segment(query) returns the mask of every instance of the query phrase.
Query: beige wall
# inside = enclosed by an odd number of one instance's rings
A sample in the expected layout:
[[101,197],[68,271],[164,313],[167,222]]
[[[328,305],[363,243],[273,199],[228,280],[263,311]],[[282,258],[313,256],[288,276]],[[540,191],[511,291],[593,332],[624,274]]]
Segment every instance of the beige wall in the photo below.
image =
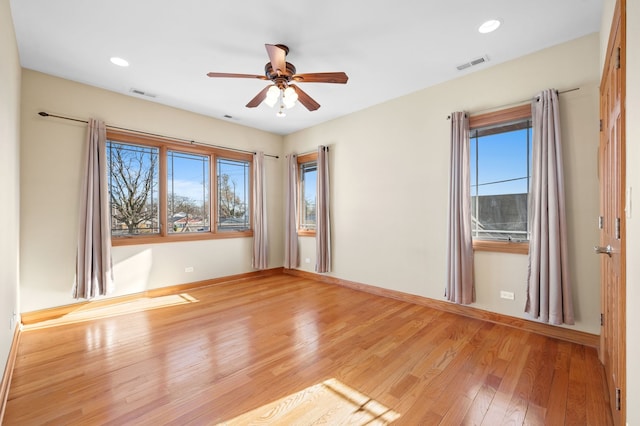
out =
[[616,0],[602,0],[603,5],[602,10],[601,22],[600,31],[600,68],[602,69],[606,57],[606,53],[609,35],[615,7]]
[[[282,137],[184,111],[23,69],[22,83],[21,234],[21,311],[25,312],[73,303],[70,293],[74,278],[77,216],[82,154],[86,128],[84,124],[36,115],[41,111],[85,119],[91,117],[102,119],[108,124],[247,150],[262,150],[266,153],[280,155],[282,147]],[[123,295],[160,287],[242,273],[251,271],[252,238],[242,238],[120,247],[114,248],[113,252],[116,292],[112,295]],[[267,172],[270,254],[269,267],[279,267],[283,264],[282,225],[282,160],[269,158],[265,161]],[[185,267],[194,267],[194,272],[185,273]]]
[[[528,99],[544,88],[581,89],[560,96],[563,128],[569,234],[574,301],[577,319],[574,329],[599,334],[599,267],[591,249],[597,240],[598,190],[597,180],[599,36],[594,34],[495,66],[285,137],[285,152],[307,152],[322,144],[330,145],[332,200],[333,275],[340,278],[442,300],[445,286],[445,255],[447,219],[449,144],[449,113],[458,110],[476,112]],[[524,318],[527,260],[526,255],[476,252],[477,308]],[[315,249],[312,238],[301,239],[301,269],[312,271],[315,264]],[[515,302],[498,298],[500,289],[515,292]]]
[[14,317],[14,313],[19,314],[19,273],[18,263],[20,219],[19,186],[19,117],[20,87],[20,65],[10,7],[9,0],[0,0],[0,116],[0,183],[0,223],[2,227],[2,235],[0,239],[0,376],[4,371],[18,317]]

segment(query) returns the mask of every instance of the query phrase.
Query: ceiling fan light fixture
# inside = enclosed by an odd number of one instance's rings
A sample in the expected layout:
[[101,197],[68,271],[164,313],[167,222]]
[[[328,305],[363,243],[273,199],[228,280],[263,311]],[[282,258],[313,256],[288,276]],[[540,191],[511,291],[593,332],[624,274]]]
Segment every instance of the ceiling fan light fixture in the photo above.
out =
[[283,92],[283,102],[286,108],[289,109],[295,106],[295,104],[298,98],[298,95],[295,90],[291,87],[287,87]]
[[274,107],[277,102],[280,96],[280,90],[277,86],[273,85],[268,89],[264,102],[270,107]]
[[496,30],[500,27],[501,23],[501,20],[497,19],[492,19],[485,21],[483,24],[482,23],[478,29],[479,32],[483,34],[490,33]]
[[265,104],[270,107],[274,107],[278,100],[277,96],[276,98],[266,98],[264,101]]
[[286,117],[286,114],[284,110],[283,106],[282,104],[279,110],[276,115],[278,117],[282,118]]

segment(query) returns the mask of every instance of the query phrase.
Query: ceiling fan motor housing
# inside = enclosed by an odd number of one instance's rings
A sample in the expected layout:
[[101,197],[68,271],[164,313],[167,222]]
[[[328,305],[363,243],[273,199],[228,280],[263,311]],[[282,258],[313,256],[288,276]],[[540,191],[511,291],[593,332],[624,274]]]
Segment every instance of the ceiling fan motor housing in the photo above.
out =
[[279,85],[283,83],[288,83],[291,79],[292,76],[296,74],[296,69],[294,65],[286,61],[286,70],[282,70],[278,74],[278,70],[274,70],[271,62],[265,63],[265,76],[270,80]]

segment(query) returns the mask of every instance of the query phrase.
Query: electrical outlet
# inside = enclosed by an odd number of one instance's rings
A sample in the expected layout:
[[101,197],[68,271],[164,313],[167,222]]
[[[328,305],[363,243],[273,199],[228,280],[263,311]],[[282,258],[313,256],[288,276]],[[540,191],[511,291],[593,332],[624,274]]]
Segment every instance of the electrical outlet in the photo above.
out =
[[185,271],[186,273],[190,273],[194,271],[194,267],[190,266],[192,267],[185,267]]
[[504,291],[500,291],[500,298],[510,300],[515,300],[515,296],[513,292]]
[[305,258],[305,263],[309,264],[310,262],[310,258]]

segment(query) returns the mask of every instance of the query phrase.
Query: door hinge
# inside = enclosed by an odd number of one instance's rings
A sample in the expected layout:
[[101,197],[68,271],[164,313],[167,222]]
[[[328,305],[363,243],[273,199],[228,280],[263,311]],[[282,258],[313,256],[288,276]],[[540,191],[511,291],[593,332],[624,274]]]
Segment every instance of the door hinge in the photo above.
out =
[[616,388],[616,408],[619,412],[621,409],[621,390],[618,388]]
[[620,69],[621,65],[621,47],[619,47],[617,48],[616,61],[616,69]]
[[620,231],[621,222],[620,218],[616,218],[615,229],[615,236],[617,240],[620,240],[620,235],[621,229]]
[[598,219],[598,227],[599,229],[603,229],[603,226],[604,220],[603,216],[599,216]]
[[601,118],[599,121],[599,131],[602,132],[603,128],[603,122]]
[[603,326],[604,326],[604,315],[602,312],[600,315],[600,325]]

